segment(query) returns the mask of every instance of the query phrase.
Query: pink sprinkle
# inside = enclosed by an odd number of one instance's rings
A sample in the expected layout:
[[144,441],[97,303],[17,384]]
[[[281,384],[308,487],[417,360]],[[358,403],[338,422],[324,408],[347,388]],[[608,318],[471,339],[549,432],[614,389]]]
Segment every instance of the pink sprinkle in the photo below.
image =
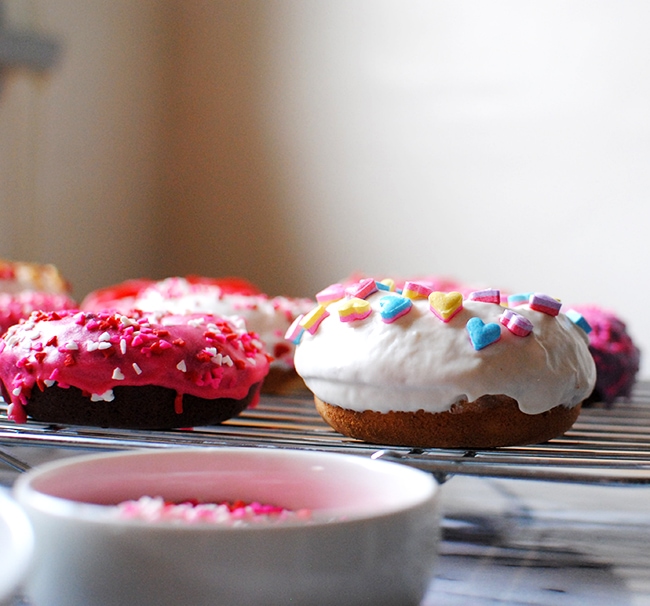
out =
[[360,282],[345,289],[346,295],[352,298],[366,299],[369,296],[378,290],[375,280],[371,278],[367,278],[360,281]]
[[520,337],[524,337],[530,334],[533,329],[533,325],[531,321],[522,315],[511,310],[506,310],[499,318],[500,323],[506,326],[510,332]]
[[500,291],[496,289],[486,289],[484,290],[471,292],[468,297],[469,300],[488,303],[500,304]]
[[132,340],[132,346],[137,347],[143,344],[144,340],[141,335],[136,335]]
[[316,299],[318,303],[325,304],[333,302],[344,298],[345,294],[345,289],[344,285],[338,283],[330,286],[324,289],[316,294]]
[[304,331],[303,327],[299,325],[304,315],[305,314],[300,314],[291,324],[284,336],[285,339],[295,344],[298,344]]
[[558,316],[561,306],[561,302],[547,295],[539,293],[534,293],[530,295],[529,302],[529,307],[534,310],[544,313],[551,316]]

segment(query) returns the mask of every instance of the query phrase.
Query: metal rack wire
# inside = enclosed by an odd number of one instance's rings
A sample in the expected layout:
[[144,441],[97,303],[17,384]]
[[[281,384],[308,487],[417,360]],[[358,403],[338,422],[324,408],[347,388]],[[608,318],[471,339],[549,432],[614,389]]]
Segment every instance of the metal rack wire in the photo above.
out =
[[[143,448],[254,446],[264,448],[291,448],[332,451],[393,460],[431,472],[441,482],[456,474],[509,478],[520,478],[580,483],[641,485],[650,483],[650,383],[638,383],[631,399],[618,402],[611,408],[596,406],[584,409],[572,429],[563,436],[540,445],[471,451],[447,449],[416,449],[368,444],[341,436],[326,425],[317,413],[308,394],[263,397],[258,406],[219,426],[184,430],[154,431],[106,429],[74,426],[56,426],[32,422],[20,425],[7,421],[5,404],[0,404],[0,446],[32,446],[100,450]],[[0,460],[18,469],[23,467],[20,461],[7,452],[0,450]]]

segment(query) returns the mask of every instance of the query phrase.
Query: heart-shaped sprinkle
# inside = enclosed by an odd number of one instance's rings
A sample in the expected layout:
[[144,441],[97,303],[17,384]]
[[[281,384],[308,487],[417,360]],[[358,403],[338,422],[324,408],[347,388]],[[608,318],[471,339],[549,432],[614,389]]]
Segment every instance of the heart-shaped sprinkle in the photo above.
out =
[[394,279],[387,278],[377,282],[377,287],[381,290],[392,292],[396,291]]
[[518,293],[509,295],[507,299],[509,307],[515,307],[519,305],[527,304],[529,301],[531,293],[527,292],[525,293]]
[[530,309],[544,313],[551,316],[557,316],[562,305],[560,301],[547,295],[539,293],[534,293],[530,295],[529,302]]
[[300,324],[304,316],[301,314],[297,317],[296,317],[290,326],[287,330],[284,336],[285,339],[296,345],[300,343],[302,336],[304,332],[304,328]]
[[428,298],[430,310],[443,322],[448,322],[458,313],[463,309],[463,298],[461,293],[457,292],[446,293],[437,291],[429,294]]
[[320,324],[329,314],[325,306],[319,304],[313,309],[302,317],[303,318],[299,321],[299,325],[311,334],[315,334]]
[[361,320],[369,316],[372,310],[370,303],[368,301],[358,298],[351,298],[343,302],[338,309],[339,319],[343,322],[349,322]]
[[533,325],[531,321],[524,316],[509,309],[506,309],[499,318],[499,322],[507,327],[509,331],[517,336],[524,337],[530,334],[533,329]]
[[494,343],[500,339],[501,331],[499,324],[495,323],[489,323],[485,324],[481,318],[473,317],[466,323],[466,328],[471,342],[475,350],[480,350]]
[[409,298],[396,294],[391,295],[386,295],[379,300],[380,308],[380,313],[382,320],[386,323],[391,323],[404,315],[410,311],[412,307],[412,302]]
[[402,292],[403,296],[416,300],[417,299],[424,299],[428,297],[433,290],[428,286],[417,282],[407,281],[404,285]]
[[316,294],[316,299],[318,303],[325,305],[336,301],[344,298],[345,294],[345,286],[341,284],[337,283],[329,286]]
[[584,317],[584,316],[577,311],[572,309],[571,309],[566,312],[566,316],[574,323],[582,329],[588,334],[592,331],[592,327]]
[[485,290],[475,291],[470,293],[468,297],[469,300],[488,303],[500,304],[500,291],[496,289],[483,289]]
[[346,295],[352,298],[357,298],[364,299],[377,291],[377,286],[375,280],[370,278],[360,280],[357,284],[349,286],[345,291]]

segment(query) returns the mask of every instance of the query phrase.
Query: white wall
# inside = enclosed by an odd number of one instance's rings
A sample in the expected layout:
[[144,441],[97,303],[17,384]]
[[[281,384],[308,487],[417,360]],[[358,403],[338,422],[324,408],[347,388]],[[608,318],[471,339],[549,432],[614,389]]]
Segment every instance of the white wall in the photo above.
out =
[[191,191],[209,220],[201,226],[187,213],[185,229],[204,233],[182,253],[176,268],[205,253],[208,232],[213,232],[215,256],[203,266],[246,273],[267,288],[309,293],[355,270],[391,274],[449,274],[463,280],[515,290],[541,290],[572,303],[594,302],[615,309],[626,319],[635,337],[650,351],[650,316],[645,311],[650,284],[644,272],[650,249],[650,205],[645,201],[650,185],[650,5],[639,0],[615,2],[569,1],[524,2],[356,0],[280,0],[273,2],[185,3],[180,7],[194,51],[183,58],[188,80],[180,90],[177,128],[186,134],[179,161],[192,182]]
[[[649,251],[650,206],[644,201],[650,186],[650,5],[640,0],[601,1],[435,0],[237,0],[92,3],[34,0],[41,25],[65,37],[67,50],[60,68],[43,81],[11,84],[0,95],[0,158],[24,168],[0,173],[26,174],[20,187],[1,188],[0,255],[45,257],[63,266],[82,292],[112,281],[147,274],[199,273],[244,275],[272,293],[307,294],[355,270],[386,274],[448,274],[465,281],[516,290],[542,290],[573,303],[594,302],[617,310],[645,351],[650,352],[650,316],[644,312],[650,289],[644,270]],[[14,132],[16,115],[29,133],[8,151],[5,133]],[[12,210],[26,197],[37,211],[36,217],[17,217]],[[13,100],[20,85],[37,88],[27,104]],[[650,377],[650,353],[643,372]],[[26,158],[37,157],[37,169]]]
[[58,38],[63,45],[60,61],[51,72],[38,76],[22,70],[7,71],[0,94],[0,257],[56,264],[72,282],[78,297],[101,285],[121,280],[126,276],[153,273],[160,255],[157,232],[163,173],[161,127],[164,123],[164,68],[161,61],[166,42],[166,20],[155,0],[132,2],[120,0],[85,2],[62,0],[56,2],[15,0],[7,2],[7,21],[12,27],[43,31]]

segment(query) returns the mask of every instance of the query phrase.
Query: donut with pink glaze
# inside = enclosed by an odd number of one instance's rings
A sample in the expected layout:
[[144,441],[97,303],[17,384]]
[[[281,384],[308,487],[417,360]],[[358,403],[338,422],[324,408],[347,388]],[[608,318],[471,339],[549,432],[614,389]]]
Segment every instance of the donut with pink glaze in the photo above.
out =
[[29,318],[10,328],[0,340],[0,380],[10,419],[22,423],[29,417],[42,422],[124,428],[163,429],[220,423],[256,403],[262,381],[268,372],[269,360],[257,336],[225,318],[200,314],[180,316],[134,312],[128,315],[108,312],[95,313],[69,310],[57,312],[33,312]]

